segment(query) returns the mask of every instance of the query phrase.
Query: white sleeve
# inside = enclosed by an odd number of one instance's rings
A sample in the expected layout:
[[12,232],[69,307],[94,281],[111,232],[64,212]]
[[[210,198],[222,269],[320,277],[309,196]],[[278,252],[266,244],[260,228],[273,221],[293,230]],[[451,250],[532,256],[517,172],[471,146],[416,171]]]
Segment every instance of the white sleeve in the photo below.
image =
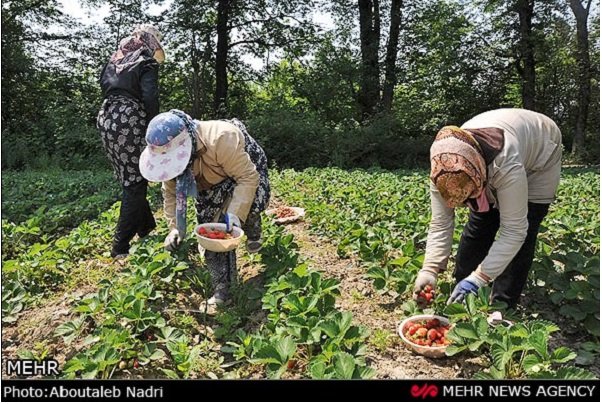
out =
[[500,227],[497,238],[492,245],[487,255],[481,264],[480,271],[493,280],[503,272],[513,259],[522,246],[527,235],[528,223],[527,215],[528,211],[528,185],[526,173],[522,165],[516,165],[506,172],[502,179],[496,180],[495,188],[497,192],[497,200],[500,213]]
[[432,215],[428,232],[425,256],[423,267],[434,269],[439,272],[446,269],[452,245],[454,228],[455,216],[454,209],[448,207],[433,183],[431,181],[430,186],[431,209]]

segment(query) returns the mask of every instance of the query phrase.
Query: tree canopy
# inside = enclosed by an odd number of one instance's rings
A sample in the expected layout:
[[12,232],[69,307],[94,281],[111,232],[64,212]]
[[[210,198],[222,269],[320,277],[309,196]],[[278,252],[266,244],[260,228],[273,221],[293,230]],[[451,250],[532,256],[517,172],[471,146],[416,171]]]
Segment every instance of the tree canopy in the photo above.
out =
[[118,43],[138,23],[153,23],[163,32],[167,59],[160,71],[161,109],[180,108],[199,120],[237,117],[247,122],[251,132],[264,146],[273,165],[294,167],[323,166],[396,168],[428,164],[428,147],[438,128],[446,124],[459,124],[482,111],[503,107],[524,107],[547,114],[559,124],[572,160],[599,161],[599,2],[591,0],[444,0],[422,1],[386,0],[211,0],[79,0],[80,6],[93,13],[107,8],[111,13],[87,25],[66,14],[58,0],[24,0],[2,2],[2,168],[19,168],[56,163],[73,166],[106,164],[94,123],[102,100],[97,76]]

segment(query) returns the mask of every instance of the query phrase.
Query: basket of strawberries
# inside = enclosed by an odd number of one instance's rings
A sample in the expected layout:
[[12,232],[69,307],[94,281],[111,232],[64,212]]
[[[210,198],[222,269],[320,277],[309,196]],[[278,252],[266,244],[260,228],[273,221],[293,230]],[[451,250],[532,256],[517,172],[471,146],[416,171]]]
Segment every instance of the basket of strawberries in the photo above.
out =
[[223,223],[207,223],[196,226],[195,231],[195,235],[197,238],[200,245],[209,251],[218,252],[226,252],[236,249],[240,243],[244,234],[243,230],[238,227],[234,226],[231,233],[226,232],[226,225]]
[[447,333],[452,326],[447,318],[435,315],[417,315],[408,318],[401,322],[398,329],[399,335],[406,346],[413,351],[424,356],[432,358],[440,358],[446,356],[445,351],[450,342],[447,338]]
[[273,217],[274,222],[277,224],[285,224],[294,222],[302,218],[305,214],[305,210],[299,207],[295,207],[279,206],[281,207],[270,209],[265,211],[266,214]]

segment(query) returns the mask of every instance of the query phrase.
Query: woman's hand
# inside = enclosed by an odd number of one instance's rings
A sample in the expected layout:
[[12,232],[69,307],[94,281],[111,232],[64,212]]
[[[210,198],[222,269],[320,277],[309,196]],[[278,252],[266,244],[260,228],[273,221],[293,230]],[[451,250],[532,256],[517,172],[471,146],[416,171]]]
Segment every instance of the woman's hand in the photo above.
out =
[[165,249],[168,251],[172,252],[176,250],[178,248],[182,241],[182,236],[181,238],[179,232],[177,229],[173,229],[168,235],[165,239],[164,244]]
[[481,276],[475,272],[459,282],[454,289],[450,297],[447,302],[448,305],[452,303],[459,303],[463,302],[466,296],[471,293],[473,294],[477,294],[479,288],[487,285],[488,281]]
[[435,287],[436,289],[438,272],[436,270],[427,268],[422,268],[418,273],[415,283],[413,296],[414,300],[418,299],[420,293],[426,285],[430,285],[434,291]]
[[231,233],[233,229],[233,226],[241,227],[241,223],[239,218],[235,215],[231,213],[226,213],[225,216],[226,232]]

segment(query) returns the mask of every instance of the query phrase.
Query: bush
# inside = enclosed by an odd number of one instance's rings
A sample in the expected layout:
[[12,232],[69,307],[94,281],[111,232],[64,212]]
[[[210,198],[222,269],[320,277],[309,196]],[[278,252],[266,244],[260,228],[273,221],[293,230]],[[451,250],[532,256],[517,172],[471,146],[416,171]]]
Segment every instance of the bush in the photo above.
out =
[[419,167],[427,167],[429,160],[429,149],[432,138],[424,136],[410,136],[393,116],[389,115],[378,116],[366,125],[361,126],[354,122],[334,128],[327,127],[312,113],[303,114],[283,108],[263,113],[248,120],[248,126],[251,134],[263,147],[271,164],[281,167],[300,169],[308,167],[318,167],[337,166],[346,168],[379,166],[388,169]]
[[267,111],[248,120],[248,128],[251,135],[263,146],[271,165],[275,164],[279,166],[295,168],[302,168],[310,166],[325,166],[330,165],[332,158],[332,149],[328,145],[332,130],[328,128],[311,114],[302,114],[289,110],[280,109],[280,110]]

